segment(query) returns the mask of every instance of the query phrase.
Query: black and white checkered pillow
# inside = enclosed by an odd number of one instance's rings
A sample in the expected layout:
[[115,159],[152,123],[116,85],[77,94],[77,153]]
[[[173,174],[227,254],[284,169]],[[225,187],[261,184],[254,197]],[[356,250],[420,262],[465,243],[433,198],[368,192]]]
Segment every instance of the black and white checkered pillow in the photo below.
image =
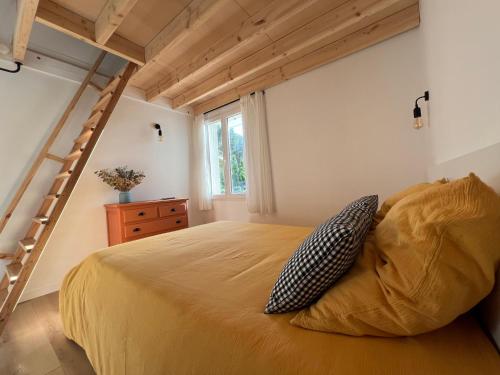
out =
[[266,313],[282,313],[297,310],[307,306],[314,302],[342,276],[352,265],[364,241],[366,235],[371,225],[378,206],[378,196],[374,195],[361,198],[351,203],[338,214],[316,228],[304,241],[289,260],[282,271],[273,289],[268,303],[265,310]]

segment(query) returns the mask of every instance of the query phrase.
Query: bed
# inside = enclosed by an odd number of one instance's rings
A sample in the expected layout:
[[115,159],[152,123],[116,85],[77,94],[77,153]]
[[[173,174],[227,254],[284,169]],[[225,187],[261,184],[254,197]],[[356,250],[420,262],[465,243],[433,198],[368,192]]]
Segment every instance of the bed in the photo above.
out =
[[83,348],[97,373],[107,375],[130,374],[136,375],[171,374],[295,374],[484,374],[500,373],[500,360],[496,350],[473,316],[465,315],[446,327],[432,333],[406,338],[353,337],[305,330],[288,324],[293,314],[265,315],[263,311],[273,285],[283,265],[312,228],[229,222],[218,222],[115,246],[93,254],[68,274],[61,290],[60,304],[65,334]]

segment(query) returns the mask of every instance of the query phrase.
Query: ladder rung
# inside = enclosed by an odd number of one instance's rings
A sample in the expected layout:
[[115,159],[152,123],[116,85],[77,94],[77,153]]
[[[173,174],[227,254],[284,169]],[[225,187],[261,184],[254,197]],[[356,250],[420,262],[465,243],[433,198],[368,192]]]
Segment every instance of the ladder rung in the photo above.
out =
[[102,110],[98,110],[100,111],[97,111],[89,117],[89,118],[83,125],[84,129],[85,128],[93,129],[101,117],[103,112],[105,112]]
[[30,253],[33,249],[36,243],[36,240],[33,238],[25,238],[27,239],[20,240],[18,244],[25,252]]
[[19,262],[15,262],[6,266],[6,271],[10,284],[14,284],[18,278],[21,272],[22,268],[22,264]]
[[101,98],[92,109],[92,113],[101,109],[109,102],[112,96],[112,93],[110,92]]
[[89,85],[95,88],[96,89],[101,92],[105,89],[96,83],[92,81],[89,81]]
[[49,200],[55,200],[59,198],[60,196],[60,194],[50,194],[46,196],[46,199]]
[[83,144],[87,142],[90,138],[92,135],[93,131],[94,130],[90,129],[85,131],[74,141],[76,144]]
[[58,156],[53,154],[47,153],[46,156],[46,158],[52,160],[63,163],[65,162],[64,158],[62,158]]
[[57,175],[56,178],[57,179],[64,179],[70,177],[70,176],[72,172],[71,170],[67,170],[67,171],[62,172]]
[[119,75],[111,81],[101,93],[101,96],[104,96],[114,90],[121,79],[122,77],[123,76]]
[[45,216],[37,216],[33,218],[33,221],[40,224],[47,224],[49,222],[49,218]]
[[68,161],[79,159],[82,154],[83,150],[83,148],[80,149],[75,151],[69,154],[65,157],[65,160],[70,160]]

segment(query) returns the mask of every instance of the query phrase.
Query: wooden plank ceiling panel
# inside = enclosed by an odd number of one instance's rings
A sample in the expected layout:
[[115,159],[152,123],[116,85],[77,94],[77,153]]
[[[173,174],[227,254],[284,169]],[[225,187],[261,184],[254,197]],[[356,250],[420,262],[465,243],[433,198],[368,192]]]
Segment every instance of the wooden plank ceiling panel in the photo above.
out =
[[322,15],[316,19],[248,57],[228,67],[174,98],[172,103],[174,108],[180,107],[204,100],[211,94],[221,92],[249,81],[257,76],[268,72],[291,61],[298,59],[315,50],[342,38],[362,28],[414,4],[415,0],[352,0]]
[[162,0],[83,0],[78,2],[66,0],[40,0],[36,20],[141,65],[130,83],[144,90],[149,101],[161,96],[171,99],[174,108],[192,105],[198,112],[210,109],[257,89],[264,89],[316,67],[355,52],[417,26],[419,22],[418,0]]
[[[317,1],[301,2],[289,12],[278,12],[280,22],[272,22],[263,30],[267,34],[275,31],[275,27],[279,29],[288,23],[287,21],[292,21],[294,26],[303,26],[297,30],[290,32],[287,36],[280,40],[281,45],[270,41],[262,48],[245,57],[225,66],[223,70],[210,77],[201,77],[200,81],[193,84],[191,88],[186,87],[183,93],[174,97],[173,103],[175,107],[191,104],[196,101],[203,100],[210,94],[226,90],[229,85],[237,85],[257,76],[280,66],[288,61],[287,51],[283,46],[287,41],[291,45],[297,45],[300,41],[314,43],[309,37],[310,33],[314,35],[321,29],[329,27],[332,21],[337,21],[344,11],[349,17],[358,10],[345,0],[335,1],[329,1]],[[297,50],[301,49],[305,45],[298,45]],[[296,16],[300,16],[301,22],[299,22]],[[311,9],[316,11],[311,14]],[[318,13],[324,15],[318,17]],[[378,0],[370,0],[374,2]]]
[[[258,12],[272,1],[273,0],[235,0],[236,3],[250,16],[252,16]],[[280,1],[283,3],[286,1]]]
[[161,62],[171,70],[175,68],[175,62],[182,59],[187,62],[200,47],[212,44],[224,35],[227,28],[239,23],[249,16],[232,0],[194,0],[145,47],[147,64],[134,77],[132,83],[140,88],[149,87],[159,79],[150,73],[149,67],[156,62]]
[[104,6],[107,0],[55,0],[53,1],[62,7],[71,11],[85,18],[95,22],[100,13]]
[[333,9],[347,0],[293,0],[285,1],[274,0],[243,23],[227,33],[223,38],[201,50],[200,54],[186,64],[177,66],[175,73],[163,80],[159,80],[152,87],[146,87],[147,97],[151,100],[160,95],[171,97],[177,96],[181,91],[193,86],[232,63],[236,62],[269,45],[272,41],[269,37],[270,33],[282,32],[285,28],[290,32],[288,25],[299,27],[316,18],[320,13]]
[[121,24],[125,18],[131,11],[136,4],[138,0],[108,0],[104,6],[95,22],[95,34],[96,42],[100,44],[105,44]]
[[127,16],[117,30],[118,34],[141,46],[145,46],[165,27],[189,4],[191,0],[139,0],[138,3]]
[[103,46],[95,41],[95,23],[89,19],[83,17],[69,10],[50,0],[40,0],[36,15],[36,21],[64,33],[109,52],[117,55],[142,66],[145,62],[144,55],[144,48],[114,33]]
[[[162,29],[167,25],[189,4],[191,0],[138,0],[136,5],[126,16],[126,22],[121,22],[115,33],[134,43],[143,47],[147,45],[158,33]],[[120,0],[53,0],[58,5],[91,21],[96,22],[99,16],[103,11],[107,3],[111,3],[114,8],[124,2]]]
[[257,90],[263,90],[323,65],[349,55],[418,26],[420,21],[418,4],[414,5],[381,20],[341,39],[325,46],[283,66],[273,70],[239,86],[212,97],[195,105],[194,113],[199,114],[220,106]]
[[[227,34],[226,30],[229,28],[237,28],[248,18],[247,14],[231,0],[223,0],[226,4],[225,9],[224,16],[219,17],[208,24],[203,26],[199,31],[193,34],[189,34],[188,38],[181,42],[175,39],[158,54],[149,64],[157,62],[169,68],[164,70],[170,77],[174,74],[176,67],[186,65],[200,54],[199,50],[204,50],[218,41],[224,38]],[[145,68],[137,73],[133,82],[142,88],[148,88],[156,85],[161,79],[151,73],[147,65]],[[183,38],[181,31],[179,34],[181,39]]]

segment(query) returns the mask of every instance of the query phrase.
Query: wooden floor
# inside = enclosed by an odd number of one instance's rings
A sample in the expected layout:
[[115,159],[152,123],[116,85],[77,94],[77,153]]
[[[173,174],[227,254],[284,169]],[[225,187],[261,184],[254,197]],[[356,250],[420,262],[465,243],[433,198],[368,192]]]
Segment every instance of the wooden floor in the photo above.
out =
[[0,338],[0,375],[6,375],[75,375],[95,374],[83,350],[64,336],[58,311],[58,293],[54,293],[19,304],[11,318],[3,334]]

